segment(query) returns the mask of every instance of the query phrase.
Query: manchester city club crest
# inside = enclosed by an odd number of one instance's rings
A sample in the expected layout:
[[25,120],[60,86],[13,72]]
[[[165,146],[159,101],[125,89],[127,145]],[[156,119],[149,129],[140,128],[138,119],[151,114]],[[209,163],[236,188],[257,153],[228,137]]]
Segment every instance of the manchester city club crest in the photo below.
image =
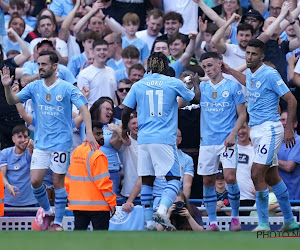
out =
[[63,96],[60,94],[56,96],[56,100],[59,102],[61,102],[63,100]]
[[46,94],[46,101],[48,101],[48,103],[51,99],[51,95],[50,94]]
[[215,99],[217,98],[217,92],[212,92],[212,98]]
[[255,87],[254,86],[254,81],[252,81],[251,84],[251,88]]
[[261,84],[259,80],[256,84],[256,88],[258,88],[262,85]]
[[225,90],[225,91],[222,92],[222,96],[225,98],[227,98],[229,96],[229,92]]

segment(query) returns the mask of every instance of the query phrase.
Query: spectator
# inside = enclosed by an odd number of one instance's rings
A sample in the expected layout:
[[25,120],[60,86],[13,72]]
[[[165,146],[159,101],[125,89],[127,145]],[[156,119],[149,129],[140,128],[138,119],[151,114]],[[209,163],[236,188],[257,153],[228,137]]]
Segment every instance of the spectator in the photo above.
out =
[[49,8],[55,15],[56,21],[59,27],[61,25],[65,18],[72,10],[76,1],[77,0],[52,0],[51,4],[50,4]]
[[[237,145],[239,157],[238,159],[237,172],[236,171],[238,185],[240,189],[240,206],[253,206],[255,202],[255,196],[252,191],[254,189],[254,185],[251,176],[251,170],[253,162],[254,156],[254,149],[251,143],[249,134],[250,130],[246,121],[241,128],[238,133],[238,143]],[[239,213],[242,216],[247,216],[251,213],[244,211]]]
[[121,52],[122,60],[123,62],[125,67],[115,71],[116,79],[118,81],[122,80],[120,79],[128,78],[129,68],[133,65],[138,63],[139,61],[140,53],[138,49],[133,45],[131,45],[123,49],[122,54]]
[[243,22],[250,24],[253,28],[254,33],[253,34],[253,38],[257,38],[260,34],[261,33],[264,22],[264,18],[263,17],[257,10],[251,9],[248,12],[242,16],[241,23],[245,23]]
[[98,99],[103,96],[107,96],[111,98],[114,98],[116,87],[117,86],[114,72],[112,68],[105,66],[108,56],[108,43],[103,40],[96,40],[93,44],[92,49],[94,56],[94,60],[93,64],[89,66],[80,72],[78,76],[78,86],[81,91],[84,85],[89,89],[90,92],[88,96],[88,102],[90,106]]
[[222,207],[230,207],[230,204],[228,196],[228,192],[226,188],[226,184],[223,173],[223,169],[222,169],[216,174],[215,191],[216,189],[217,202],[216,213],[217,211],[217,216],[230,216],[232,212],[228,211],[224,211],[226,212],[220,211]]
[[100,97],[93,105],[90,109],[92,120],[100,121],[103,125],[104,145],[101,147],[101,151],[106,155],[108,162],[108,167],[110,175],[110,178],[113,183],[113,189],[114,193],[117,193],[119,188],[120,182],[120,176],[119,172],[120,168],[118,153],[117,152],[120,148],[122,144],[117,135],[113,130],[114,125],[119,126],[120,120],[114,118],[113,115],[114,107],[112,98],[107,97]]
[[122,38],[122,47],[123,49],[127,47],[128,46],[133,45],[139,49],[140,55],[140,60],[142,61],[143,65],[146,65],[148,57],[149,57],[150,53],[147,44],[141,39],[136,37],[136,33],[138,29],[140,22],[140,20],[137,14],[133,13],[126,13],[122,20],[122,23],[125,29],[125,34]]
[[38,19],[37,28],[38,26],[38,32],[42,35],[40,36],[42,37],[33,39],[30,43],[30,48],[32,53],[33,53],[34,47],[44,38],[51,40],[56,50],[56,53],[59,59],[59,63],[64,64],[62,65],[67,65],[68,59],[68,50],[66,42],[62,40],[57,37],[55,37],[55,30],[56,28],[54,23],[50,17],[48,16],[42,16],[42,17]]
[[163,20],[164,14],[161,10],[157,9],[152,10],[148,12],[146,20],[147,28],[148,29],[136,32],[136,36],[141,39],[145,42],[147,43],[149,51],[151,51],[154,42],[157,37],[162,35],[160,32],[163,26]]
[[123,102],[126,96],[130,90],[132,83],[129,79],[123,78],[125,79],[121,79],[118,83],[117,92],[116,90],[116,95],[118,106],[117,105],[114,109],[114,117],[120,120],[121,120],[121,118],[122,112],[124,107]]
[[[6,35],[8,36],[3,37],[3,41],[2,44],[4,52],[6,53],[10,50],[17,50],[21,52],[21,48],[20,45],[12,34],[13,33],[10,33]],[[23,34],[25,29],[25,23],[22,17],[18,16],[14,15],[16,16],[12,16],[11,20],[9,21],[8,28],[11,28],[19,35],[17,36],[22,37]],[[26,41],[24,41],[27,46],[29,46],[29,42],[28,44]]]
[[88,65],[88,57],[89,53],[92,49],[93,44],[97,39],[98,41],[99,37],[97,33],[91,30],[90,30],[83,35],[82,45],[83,45],[84,50],[81,54],[77,55],[75,55],[71,58],[70,58],[67,66],[73,74],[74,77],[77,78],[79,73],[80,73],[80,70],[86,68]]
[[[277,154],[278,156],[278,162],[279,174],[285,183],[287,187],[290,199],[293,200],[300,200],[300,161],[299,157],[300,151],[300,137],[295,131],[295,137],[296,143],[293,148],[286,148],[284,141],[282,143]],[[287,111],[282,111],[280,121],[285,129],[287,122]],[[294,124],[294,129],[298,126],[296,121]]]
[[5,188],[5,196],[4,200],[5,206],[10,207],[35,207],[37,202],[34,196],[31,188],[30,179],[30,166],[31,158],[33,147],[33,143],[29,136],[29,129],[24,125],[18,125],[13,128],[12,133],[12,139],[15,147],[10,147],[5,149],[1,151],[0,156],[0,162],[1,170],[3,177]]
[[41,37],[41,35],[38,30],[38,25],[37,25],[42,16],[49,16],[54,24],[55,28],[54,36],[56,36],[58,35],[58,31],[55,17],[52,11],[46,8],[44,9],[42,9],[38,15],[37,20],[36,26],[35,27],[33,31],[29,32],[27,36],[25,37],[25,41],[29,42],[29,43],[34,39],[40,37]]
[[106,65],[110,67],[116,71],[125,67],[122,58],[122,40],[121,36],[115,33],[111,33],[104,37],[104,40],[108,42],[109,46],[109,59],[106,63]]
[[[13,146],[13,142],[11,140],[11,136],[12,128],[19,124],[23,124],[23,122],[20,118],[16,109],[14,106],[9,106],[5,99],[4,89],[2,84],[0,84],[0,137],[1,149],[8,147]],[[16,80],[20,78],[22,74],[22,70],[19,68],[17,68],[30,58],[31,55],[29,50],[24,42],[11,27],[7,32],[13,34],[20,45],[22,50],[22,54],[20,54],[10,59],[4,60],[4,56],[1,44],[0,45],[0,69],[2,70],[4,66],[9,67],[10,73],[11,76],[15,76]]]
[[144,65],[139,64],[136,64],[132,65],[129,69],[128,79],[133,83],[131,84],[133,84],[138,81],[142,79],[143,78],[146,71],[144,67],[142,66]]
[[10,50],[6,53],[7,59],[10,59],[22,53],[19,52],[21,51],[15,50]]
[[[179,191],[178,192],[177,196],[174,202],[168,210],[167,215],[167,216],[178,231],[203,231],[203,226],[201,213],[196,206],[190,204],[188,200],[185,196],[183,192]],[[158,231],[164,230],[165,227],[160,224],[156,227]]]
[[[57,54],[58,54],[51,40],[46,39],[42,39],[34,48],[33,61],[26,62],[23,66],[24,70],[23,69],[23,74],[21,79],[21,83],[23,87],[25,86],[32,81],[40,79],[37,60],[39,55],[42,51],[51,51]],[[58,78],[59,78],[73,84],[77,81],[76,80],[73,75],[71,71],[65,66],[61,64],[58,64],[58,69],[59,69],[57,73]]]
[[28,25],[34,29],[36,25],[37,21],[37,18],[33,16],[32,15],[33,6],[32,5],[32,0],[24,0],[24,12],[22,13],[22,17],[27,25]]
[[[113,192],[112,187],[112,182],[109,178],[107,157],[99,150],[92,151],[89,146],[85,142],[77,147],[73,154],[72,153],[71,163],[66,176],[66,190],[68,194],[69,205],[69,209],[73,211],[75,219],[75,226],[74,230],[86,230],[91,220],[93,226],[93,230],[108,230],[110,217],[116,212],[116,196]],[[100,122],[93,121],[93,133],[96,140],[101,147],[104,143],[102,125]],[[71,177],[77,178],[82,177],[83,181],[75,180]],[[78,204],[79,201],[85,201],[88,200],[88,205],[86,202],[82,202],[82,204]],[[82,159],[79,162],[78,158]],[[88,177],[89,181],[86,180]]]

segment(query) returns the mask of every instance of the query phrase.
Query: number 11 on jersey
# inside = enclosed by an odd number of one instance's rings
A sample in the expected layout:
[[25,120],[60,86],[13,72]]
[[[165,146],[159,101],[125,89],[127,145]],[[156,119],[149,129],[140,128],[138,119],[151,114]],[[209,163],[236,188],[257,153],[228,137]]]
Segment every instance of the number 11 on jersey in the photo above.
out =
[[[163,114],[163,90],[156,90],[155,93],[158,96],[157,101],[158,99],[157,108],[157,114],[158,116],[162,116]],[[148,96],[149,100],[149,108],[150,116],[155,116],[154,107],[154,97],[153,90],[146,90],[146,95]]]

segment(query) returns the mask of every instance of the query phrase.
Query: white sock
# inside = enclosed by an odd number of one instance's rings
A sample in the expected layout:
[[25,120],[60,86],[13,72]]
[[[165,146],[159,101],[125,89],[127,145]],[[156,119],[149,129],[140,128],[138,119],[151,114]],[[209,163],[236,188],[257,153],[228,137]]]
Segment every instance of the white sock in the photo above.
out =
[[166,215],[168,209],[164,204],[160,204],[157,210],[157,211],[159,214],[163,214]]
[[45,214],[49,215],[50,216],[54,214],[53,209],[51,207],[50,210],[46,211],[45,210]]

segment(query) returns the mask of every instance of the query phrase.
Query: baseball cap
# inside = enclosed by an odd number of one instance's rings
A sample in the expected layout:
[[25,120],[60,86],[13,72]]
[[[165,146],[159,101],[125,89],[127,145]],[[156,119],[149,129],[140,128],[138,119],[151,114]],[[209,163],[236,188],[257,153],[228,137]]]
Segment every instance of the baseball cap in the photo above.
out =
[[42,39],[42,40],[38,42],[37,47],[38,50],[43,44],[48,44],[52,47],[54,48],[52,41],[48,39]]
[[257,18],[260,21],[264,21],[264,19],[262,15],[261,15],[259,11],[252,9],[250,9],[247,13],[242,16],[241,22],[245,22],[245,18],[249,16]]
[[218,172],[216,175],[217,178],[220,179],[224,179],[223,171],[223,167],[219,167]]

